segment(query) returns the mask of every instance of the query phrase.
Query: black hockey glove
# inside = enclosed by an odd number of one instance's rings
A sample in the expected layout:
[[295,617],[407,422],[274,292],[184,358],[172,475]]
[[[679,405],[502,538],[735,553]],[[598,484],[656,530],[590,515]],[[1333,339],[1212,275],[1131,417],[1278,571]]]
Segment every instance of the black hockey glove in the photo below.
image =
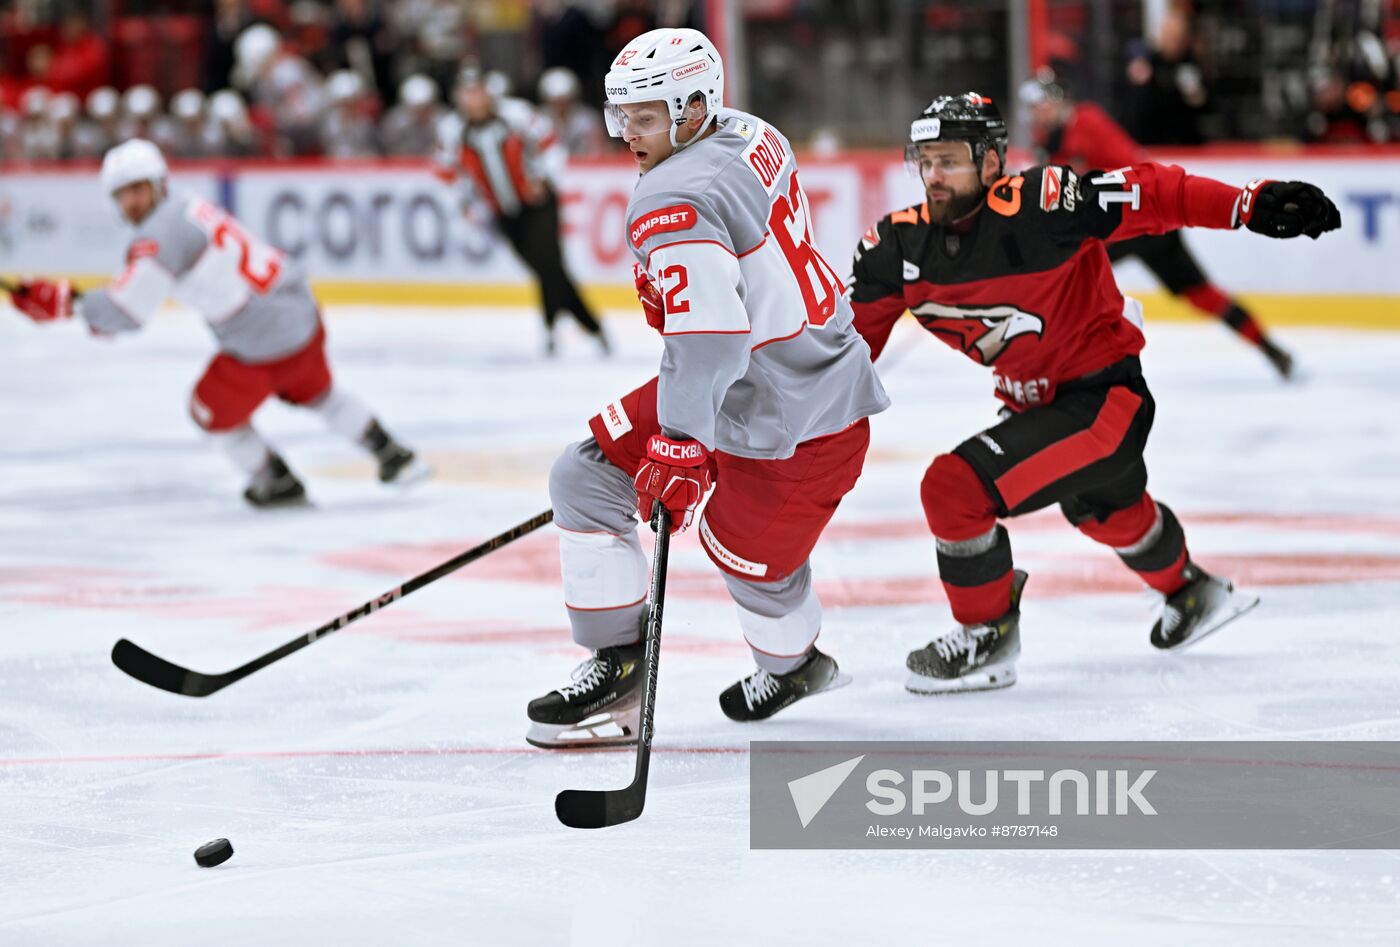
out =
[[1341,220],[1337,206],[1317,187],[1306,182],[1288,181],[1255,180],[1245,187],[1240,200],[1239,218],[1241,223],[1253,232],[1276,238],[1292,238],[1303,234],[1316,239],[1323,233],[1341,228]]

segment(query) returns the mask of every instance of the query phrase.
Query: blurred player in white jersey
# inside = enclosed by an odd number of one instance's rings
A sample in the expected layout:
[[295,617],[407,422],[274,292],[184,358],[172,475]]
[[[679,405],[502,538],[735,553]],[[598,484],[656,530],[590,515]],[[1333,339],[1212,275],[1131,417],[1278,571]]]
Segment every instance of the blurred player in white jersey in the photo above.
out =
[[551,470],[550,489],[560,538],[563,584],[574,640],[594,653],[575,672],[574,681],[529,703],[530,742],[547,747],[635,743],[648,567],[636,526],[658,500],[669,509],[675,529],[690,525],[706,492],[715,489],[698,523],[701,543],[724,577],[758,669],[720,694],[721,711],[738,722],[762,719],[805,697],[844,683],[835,661],[815,647],[822,619],[808,558],[821,532],[860,474],[869,441],[869,416],[889,406],[836,274],[812,244],[810,216],[790,145],[780,132],[756,116],[722,108],[723,66],[714,45],[695,29],[661,29],[638,36],[619,54],[606,78],[609,131],[625,140],[642,173],[626,214],[637,282],[648,321],[665,339],[659,376],[606,407],[589,422],[592,436],[567,448]]
[[111,284],[75,299],[68,280],[28,280],[12,294],[16,307],[38,323],[79,315],[97,335],[139,330],[172,295],[201,314],[214,332],[220,349],[195,387],[189,407],[194,421],[218,441],[236,466],[251,477],[243,497],[254,506],[266,507],[304,502],[304,486],[250,424],[253,413],[270,395],[313,410],[333,429],[375,456],[383,483],[406,483],[427,473],[413,453],[390,436],[362,403],[333,384],[324,348],[325,335],[318,306],[299,267],[279,251],[247,232],[227,213],[199,197],[169,193],[167,166],[158,147],[138,138],[109,150],[100,169],[103,190],[117,202],[122,217],[135,228],[124,270]]

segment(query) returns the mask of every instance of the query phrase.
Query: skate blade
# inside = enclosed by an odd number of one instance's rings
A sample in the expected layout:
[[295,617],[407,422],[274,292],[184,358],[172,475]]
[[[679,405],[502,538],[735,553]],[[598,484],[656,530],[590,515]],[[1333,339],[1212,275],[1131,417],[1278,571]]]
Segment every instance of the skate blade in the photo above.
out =
[[260,502],[249,500],[244,497],[247,508],[260,512],[274,512],[313,508],[314,505],[306,494],[299,497]]
[[1213,615],[1206,621],[1186,640],[1169,648],[1156,648],[1163,653],[1178,653],[1194,646],[1207,637],[1213,634],[1259,605],[1261,600],[1259,596],[1252,593],[1232,591],[1230,599]]
[[430,466],[416,458],[403,468],[394,479],[384,482],[386,486],[397,488],[406,488],[423,482],[430,478],[434,472]]
[[640,719],[640,700],[633,698],[611,711],[597,714],[578,723],[568,724],[548,724],[533,722],[526,736],[527,743],[543,749],[585,749],[636,745]]
[[921,696],[939,696],[948,694],[976,692],[1003,689],[1012,686],[1017,680],[1014,665],[989,670],[985,667],[973,673],[954,679],[944,679],[931,677],[911,671],[904,688],[910,693]]

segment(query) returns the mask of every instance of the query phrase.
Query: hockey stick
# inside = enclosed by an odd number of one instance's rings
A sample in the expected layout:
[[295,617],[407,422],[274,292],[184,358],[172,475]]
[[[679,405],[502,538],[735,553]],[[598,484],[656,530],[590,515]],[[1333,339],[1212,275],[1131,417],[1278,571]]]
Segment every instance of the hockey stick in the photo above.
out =
[[634,776],[630,785],[618,790],[563,790],[556,796],[555,807],[557,816],[564,825],[575,828],[601,828],[635,820],[644,809],[653,733],[661,631],[670,534],[670,514],[658,500],[653,507],[651,525],[656,534],[645,638],[643,690],[640,711],[640,727]]
[[120,670],[144,683],[173,693],[194,697],[206,697],[270,665],[376,611],[551,522],[554,514],[552,508],[455,557],[274,650],[230,671],[217,674],[205,674],[182,667],[149,652],[127,639],[121,639],[112,647],[111,659]]

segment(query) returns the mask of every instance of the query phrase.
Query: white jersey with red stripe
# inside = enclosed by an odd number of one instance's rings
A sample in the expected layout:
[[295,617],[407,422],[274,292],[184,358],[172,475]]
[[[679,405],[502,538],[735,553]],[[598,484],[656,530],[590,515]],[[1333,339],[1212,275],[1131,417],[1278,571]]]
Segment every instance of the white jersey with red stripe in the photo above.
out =
[[84,294],[76,310],[97,331],[112,333],[137,330],[150,320],[168,299],[174,298],[200,313],[213,331],[222,351],[250,364],[277,360],[304,348],[319,326],[318,310],[300,266],[273,247],[245,230],[230,214],[200,197],[176,194],[165,199],[136,227],[124,271],[107,287]]
[[840,279],[813,243],[810,213],[790,144],[776,128],[751,115],[725,108],[716,115],[715,132],[666,158],[641,177],[628,208],[628,239],[633,252],[661,294],[665,305],[664,350],[658,392],[659,421],[670,434],[697,439],[708,448],[750,458],[781,459],[791,456],[798,443],[836,432],[889,406],[889,401],[873,369],[868,346],[852,326],[853,316]]

